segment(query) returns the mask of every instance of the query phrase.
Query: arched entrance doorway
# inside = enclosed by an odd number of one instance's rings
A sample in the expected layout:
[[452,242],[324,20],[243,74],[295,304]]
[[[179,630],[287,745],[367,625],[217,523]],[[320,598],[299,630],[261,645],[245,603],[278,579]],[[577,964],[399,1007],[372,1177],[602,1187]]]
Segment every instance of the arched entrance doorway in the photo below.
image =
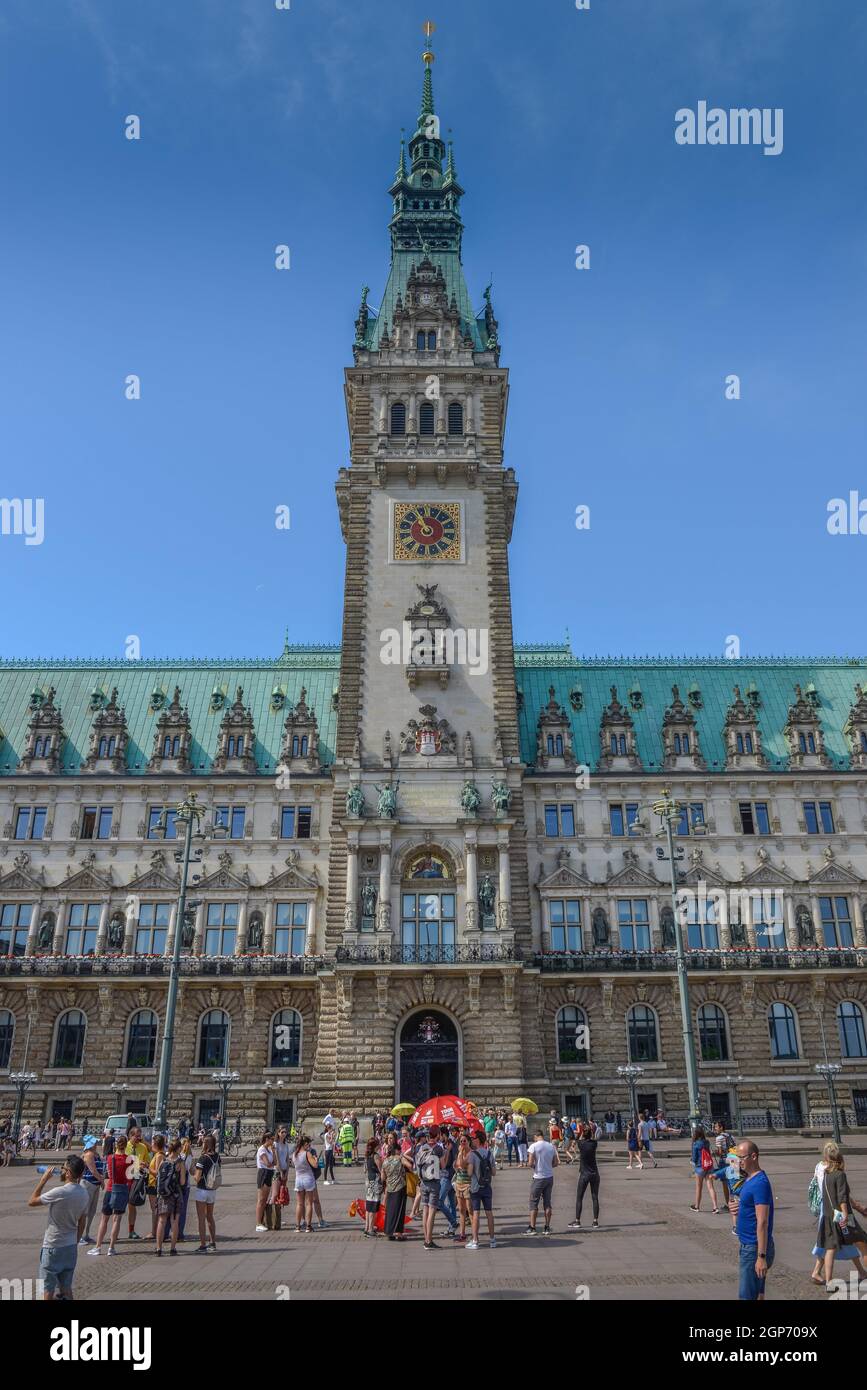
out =
[[459,1041],[456,1023],[444,1013],[430,1008],[416,1012],[406,1019],[401,1028],[398,1045],[399,1061],[399,1101],[417,1104],[436,1095],[459,1094]]

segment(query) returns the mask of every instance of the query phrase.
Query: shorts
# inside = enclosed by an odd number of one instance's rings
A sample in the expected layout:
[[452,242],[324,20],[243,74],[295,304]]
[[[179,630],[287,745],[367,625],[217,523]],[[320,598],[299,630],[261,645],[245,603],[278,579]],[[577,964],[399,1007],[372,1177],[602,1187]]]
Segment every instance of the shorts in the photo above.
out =
[[269,1168],[259,1168],[257,1171],[257,1190],[266,1187],[270,1187],[274,1177],[274,1170]]
[[178,1195],[169,1195],[165,1196],[158,1196],[157,1201],[157,1211],[159,1216],[163,1216],[169,1218],[173,1218],[179,1215],[181,1208],[181,1197]]
[[367,1210],[370,1211],[378,1208],[382,1199],[382,1192],[381,1183],[367,1183],[365,1190],[365,1201]]
[[[758,1246],[749,1246],[741,1243],[739,1259],[739,1291],[738,1296],[740,1301],[757,1301],[760,1294],[765,1294],[765,1279],[757,1276],[755,1272],[755,1263],[758,1252]],[[775,1255],[773,1239],[769,1239],[767,1250],[767,1265],[769,1270],[773,1264]]]
[[436,1208],[438,1206],[440,1197],[440,1184],[439,1179],[434,1180],[422,1179],[420,1183],[421,1203],[422,1207],[432,1206]]
[[129,1197],[129,1189],[127,1185],[116,1186],[105,1192],[103,1199],[102,1212],[105,1215],[121,1214],[127,1210]]
[[529,1205],[531,1211],[537,1211],[541,1200],[544,1211],[552,1208],[553,1177],[550,1178],[534,1178],[531,1185]]
[[193,1189],[196,1202],[210,1205],[214,1205],[217,1193],[216,1190],[210,1190],[206,1188],[196,1187]]
[[470,1193],[471,1210],[478,1213],[483,1207],[486,1212],[492,1211],[492,1188],[489,1186]]
[[71,1293],[73,1276],[77,1259],[77,1245],[41,1247],[38,1277],[44,1281],[44,1293],[55,1294],[59,1288],[61,1293]]

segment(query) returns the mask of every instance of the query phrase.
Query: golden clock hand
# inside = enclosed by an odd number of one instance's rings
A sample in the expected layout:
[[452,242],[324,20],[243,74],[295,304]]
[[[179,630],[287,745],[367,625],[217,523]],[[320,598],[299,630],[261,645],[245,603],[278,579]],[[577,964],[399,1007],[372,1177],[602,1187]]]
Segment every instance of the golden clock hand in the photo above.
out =
[[434,533],[434,528],[426,523],[423,518],[420,518],[419,528],[422,535],[426,537],[432,536]]

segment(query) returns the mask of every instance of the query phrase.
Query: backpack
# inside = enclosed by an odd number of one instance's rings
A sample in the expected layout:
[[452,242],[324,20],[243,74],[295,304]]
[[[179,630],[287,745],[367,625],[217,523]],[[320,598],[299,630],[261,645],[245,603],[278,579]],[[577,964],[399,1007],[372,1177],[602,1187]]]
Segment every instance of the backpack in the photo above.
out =
[[440,1176],[440,1158],[429,1145],[424,1145],[419,1150],[417,1155],[418,1171],[423,1180],[428,1181],[438,1180]]
[[702,1171],[706,1173],[711,1171],[714,1167],[714,1160],[711,1152],[708,1147],[703,1147],[701,1151],[700,1160],[700,1164]]
[[222,1176],[220,1162],[216,1156],[211,1155],[211,1164],[205,1178],[205,1188],[208,1190],[217,1190],[222,1184]]
[[808,1204],[810,1212],[817,1218],[822,1210],[822,1191],[815,1173],[811,1180],[808,1191]]
[[180,1185],[174,1161],[167,1157],[157,1171],[156,1188],[158,1198],[166,1198],[179,1197],[181,1192]]
[[484,1189],[491,1185],[493,1173],[492,1163],[489,1154],[484,1155],[480,1152],[476,1150],[476,1155],[479,1164],[477,1181],[480,1189]]

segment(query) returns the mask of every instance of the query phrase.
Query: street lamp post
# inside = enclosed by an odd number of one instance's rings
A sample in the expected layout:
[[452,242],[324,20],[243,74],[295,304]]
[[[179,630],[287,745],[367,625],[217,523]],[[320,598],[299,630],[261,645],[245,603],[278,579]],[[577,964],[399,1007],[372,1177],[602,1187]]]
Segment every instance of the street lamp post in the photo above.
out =
[[224,1069],[212,1073],[211,1079],[219,1086],[221,1093],[221,1107],[218,1140],[218,1149],[221,1155],[224,1151],[227,1120],[228,1093],[232,1085],[240,1079],[240,1072]]
[[827,1062],[815,1064],[814,1071],[825,1080],[828,1090],[831,1109],[833,1137],[836,1144],[840,1145],[842,1141],[837,1102],[835,1080],[842,1070],[841,1064]]
[[635,1084],[638,1078],[643,1075],[644,1069],[636,1064],[631,1063],[617,1067],[617,1074],[628,1083],[631,1109],[633,1121],[637,1124],[638,1116],[636,1089]]
[[[701,1119],[696,1057],[689,994],[687,967],[681,916],[678,906],[678,889],[674,839],[674,826],[679,821],[682,807],[671,797],[669,790],[665,787],[660,798],[651,803],[651,808],[664,824],[669,854],[672,908],[674,921],[677,977],[683,1045],[687,1077],[690,1129],[693,1134]],[[632,825],[640,833],[643,827],[638,819]]]
[[[197,849],[193,858],[192,847],[193,836],[204,814],[204,809],[198,803],[197,793],[191,792],[175,811],[175,822],[185,826],[183,851],[176,852],[175,857],[181,864],[181,875],[166,1005],[165,1025],[161,1053],[153,1131],[166,1131],[168,1095],[170,1084],[182,941],[185,922],[187,883],[190,863],[201,860],[201,850]],[[167,827],[167,814],[165,811],[157,825],[164,835]]]
[[17,1146],[19,1134],[24,1100],[26,1093],[38,1080],[38,1074],[31,1071],[24,1070],[9,1074],[9,1079],[16,1088],[17,1096],[13,1127],[13,1137]]
[[735,1075],[729,1075],[725,1077],[725,1082],[734,1093],[735,1103],[735,1120],[737,1133],[742,1136],[743,1130],[739,1093],[739,1088],[742,1083],[744,1078],[739,1074]]

